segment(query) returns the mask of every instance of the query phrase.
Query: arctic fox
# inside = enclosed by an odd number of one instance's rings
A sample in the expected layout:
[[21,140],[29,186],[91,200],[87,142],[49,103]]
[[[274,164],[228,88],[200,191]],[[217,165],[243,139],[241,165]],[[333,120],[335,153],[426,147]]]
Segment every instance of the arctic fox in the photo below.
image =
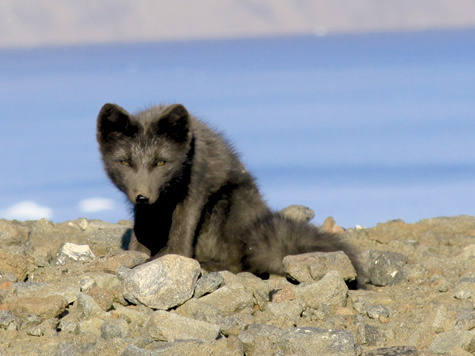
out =
[[97,124],[97,138],[106,172],[114,184],[127,195],[134,207],[135,222],[129,249],[146,252],[153,258],[170,253],[196,258],[207,270],[249,271],[258,274],[284,274],[282,261],[285,256],[317,251],[334,251],[343,250],[351,257],[353,252],[338,236],[321,231],[314,225],[292,220],[270,210],[259,192],[254,179],[241,162],[229,144],[217,133],[188,113],[187,109],[180,104],[156,106],[132,115],[116,104],[105,104],[98,115]]

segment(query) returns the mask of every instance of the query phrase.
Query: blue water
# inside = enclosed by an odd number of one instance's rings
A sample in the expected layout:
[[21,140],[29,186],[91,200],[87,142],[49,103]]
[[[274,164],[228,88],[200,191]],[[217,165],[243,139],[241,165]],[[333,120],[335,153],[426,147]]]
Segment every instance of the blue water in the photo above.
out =
[[[254,173],[269,204],[277,209],[293,204],[306,204],[316,211],[315,223],[319,223],[327,216],[333,216],[340,225],[350,227],[355,225],[372,226],[379,222],[399,218],[411,222],[428,217],[475,213],[475,30],[295,37],[85,46],[20,50],[0,50],[0,163],[0,215],[19,202],[29,200],[53,210],[52,220],[60,222],[82,216],[113,221],[131,217],[123,197],[108,181],[102,169],[95,139],[95,118],[104,102],[115,102],[132,112],[157,103],[181,102],[193,113],[224,133],[233,143],[250,170]],[[113,199],[115,209],[85,213],[77,206],[81,200],[96,197]]]

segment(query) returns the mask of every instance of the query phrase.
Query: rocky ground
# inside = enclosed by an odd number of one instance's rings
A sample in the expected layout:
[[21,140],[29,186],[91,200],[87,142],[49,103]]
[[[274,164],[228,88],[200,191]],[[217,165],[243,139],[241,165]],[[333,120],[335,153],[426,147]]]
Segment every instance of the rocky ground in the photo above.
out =
[[[172,255],[144,264],[146,258],[143,254],[121,250],[122,240],[130,234],[130,222],[115,224],[83,219],[57,224],[44,220],[23,222],[0,220],[0,356],[25,355],[113,355],[136,356],[173,355],[425,355],[475,355],[475,217],[461,216],[423,220],[415,224],[392,221],[368,229],[362,228],[349,229],[343,234],[359,251],[362,271],[358,277],[359,287],[355,290],[354,270],[342,253],[314,254],[286,258],[285,265],[289,277],[272,276],[264,280],[248,273],[233,274],[229,272],[204,273],[196,261]],[[339,230],[328,220],[325,229]]]

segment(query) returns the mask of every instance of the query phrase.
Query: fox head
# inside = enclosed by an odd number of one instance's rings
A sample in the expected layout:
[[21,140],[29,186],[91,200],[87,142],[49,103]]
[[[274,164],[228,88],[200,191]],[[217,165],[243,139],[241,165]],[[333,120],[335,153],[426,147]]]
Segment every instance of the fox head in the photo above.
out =
[[104,164],[106,172],[114,184],[127,195],[128,199],[134,204],[153,204],[158,200],[160,193],[166,190],[173,180],[180,177],[186,164],[190,159],[189,154],[191,146],[192,136],[190,129],[191,121],[188,112],[183,105],[159,106],[132,115],[116,104],[105,104],[99,113],[97,120],[97,139]]

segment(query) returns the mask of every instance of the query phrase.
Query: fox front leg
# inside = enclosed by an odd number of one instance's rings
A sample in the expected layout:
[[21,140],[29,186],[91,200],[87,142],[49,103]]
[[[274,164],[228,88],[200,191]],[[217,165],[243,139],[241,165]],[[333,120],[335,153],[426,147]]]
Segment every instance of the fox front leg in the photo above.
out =
[[192,199],[190,196],[188,199],[178,204],[174,212],[167,245],[166,249],[166,253],[173,254],[178,254],[190,258],[194,256],[193,243],[198,223],[201,217],[203,207],[204,207],[203,199]]
[[133,230],[131,238],[129,243],[128,250],[142,252],[146,254],[150,257],[151,255],[151,251],[144,245],[139,242],[134,231]]

